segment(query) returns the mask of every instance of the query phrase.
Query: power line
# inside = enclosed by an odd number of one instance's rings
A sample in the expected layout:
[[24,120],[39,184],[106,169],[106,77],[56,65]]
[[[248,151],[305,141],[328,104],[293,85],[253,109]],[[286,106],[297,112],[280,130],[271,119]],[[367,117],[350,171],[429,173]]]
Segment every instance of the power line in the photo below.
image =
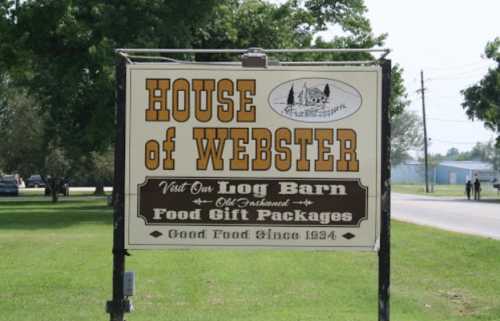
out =
[[[455,104],[457,99],[459,100],[462,98],[459,96],[435,96],[429,95],[429,91],[427,97],[430,100],[446,100],[450,102]],[[410,95],[407,99],[412,102],[416,102],[420,101],[419,93],[414,95]]]
[[425,69],[433,71],[442,70],[446,70],[466,68],[474,66],[482,65],[485,66],[489,65],[491,62],[485,60],[482,60],[471,63],[458,65],[453,66],[437,67],[425,67]]
[[479,72],[478,71],[471,73],[467,73],[457,74],[453,76],[435,77],[428,78],[425,80],[430,81],[432,81],[450,80],[454,80],[469,79],[470,78],[482,76],[484,73],[485,72],[481,72],[481,74],[477,73]]
[[452,144],[467,145],[474,145],[481,142],[475,141],[477,142],[462,142],[452,141],[437,139],[433,139],[430,141],[436,141],[436,142]]
[[446,95],[448,96],[436,95],[436,96],[431,94],[427,96],[431,99],[436,99],[443,100],[441,99],[451,100],[459,98],[461,98],[461,95],[459,94],[455,95],[457,96]]
[[438,118],[428,117],[428,119],[438,121],[446,122],[463,123],[470,123],[473,121],[467,120],[460,120],[450,119],[446,119]]
[[486,70],[485,67],[482,67],[478,68],[474,68],[469,70],[457,71],[441,74],[439,72],[437,75],[431,76],[431,79],[434,78],[448,77],[459,76],[477,72],[482,71],[480,72],[484,72]]

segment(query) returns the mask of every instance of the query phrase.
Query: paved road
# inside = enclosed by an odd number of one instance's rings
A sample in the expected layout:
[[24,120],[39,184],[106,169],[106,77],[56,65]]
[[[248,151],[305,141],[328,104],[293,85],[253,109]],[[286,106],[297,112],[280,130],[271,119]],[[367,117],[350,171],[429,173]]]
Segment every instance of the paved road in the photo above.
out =
[[392,193],[391,212],[393,218],[399,220],[417,224],[430,226],[452,231],[488,237],[500,240],[500,202],[490,202],[484,201],[478,202],[455,198],[424,196]]

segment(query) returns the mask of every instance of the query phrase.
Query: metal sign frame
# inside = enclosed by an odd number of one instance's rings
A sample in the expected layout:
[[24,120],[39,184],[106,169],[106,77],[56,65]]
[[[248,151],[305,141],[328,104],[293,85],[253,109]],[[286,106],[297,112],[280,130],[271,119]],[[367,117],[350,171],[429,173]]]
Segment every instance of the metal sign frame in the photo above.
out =
[[229,54],[240,54],[257,53],[261,54],[288,53],[346,53],[351,52],[382,53],[378,59],[362,61],[298,61],[276,62],[281,65],[380,65],[382,69],[382,118],[381,139],[382,147],[381,164],[380,243],[378,254],[379,269],[378,278],[378,321],[390,321],[390,188],[390,116],[389,103],[391,88],[391,61],[385,58],[391,51],[387,49],[349,49],[345,48],[337,49],[271,49],[251,48],[249,49],[117,49],[116,72],[116,128],[115,167],[113,197],[113,255],[112,300],[107,302],[106,310],[110,315],[110,321],[124,321],[124,315],[132,310],[131,302],[124,292],[125,257],[130,255],[124,246],[125,242],[125,148],[126,74],[127,64],[133,64],[135,58],[150,61],[168,61],[197,64],[238,64],[242,62],[208,62],[182,61],[159,55],[172,54],[222,53]]

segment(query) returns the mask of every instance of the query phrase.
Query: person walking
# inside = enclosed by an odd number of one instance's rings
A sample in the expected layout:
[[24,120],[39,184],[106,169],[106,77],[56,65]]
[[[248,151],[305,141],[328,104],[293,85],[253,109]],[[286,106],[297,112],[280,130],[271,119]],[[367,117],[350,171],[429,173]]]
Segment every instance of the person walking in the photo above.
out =
[[469,200],[470,200],[472,188],[472,184],[470,180],[467,180],[466,184],[465,185],[465,189],[468,201]]
[[476,178],[474,184],[474,200],[480,200],[480,196],[481,186],[480,182],[478,178]]

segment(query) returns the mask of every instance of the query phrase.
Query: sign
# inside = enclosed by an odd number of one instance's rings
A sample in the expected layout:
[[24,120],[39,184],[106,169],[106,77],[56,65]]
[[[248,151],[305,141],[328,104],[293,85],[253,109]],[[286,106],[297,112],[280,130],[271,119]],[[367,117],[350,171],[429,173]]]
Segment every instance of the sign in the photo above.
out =
[[380,66],[271,66],[267,68],[244,68],[236,65],[162,64],[127,64],[125,176],[125,248],[134,249],[200,247],[254,247],[377,250],[380,220],[381,156],[381,98],[382,74]]

